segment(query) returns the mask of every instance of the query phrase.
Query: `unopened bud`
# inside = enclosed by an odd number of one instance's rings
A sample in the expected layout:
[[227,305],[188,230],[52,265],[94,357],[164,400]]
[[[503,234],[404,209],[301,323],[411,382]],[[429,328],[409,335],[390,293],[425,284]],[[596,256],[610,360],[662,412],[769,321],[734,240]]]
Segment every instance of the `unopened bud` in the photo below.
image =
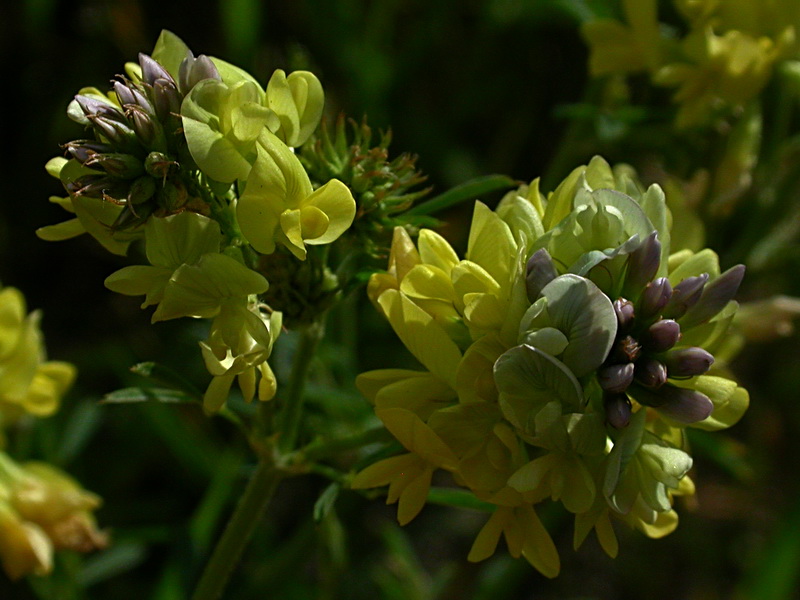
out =
[[127,149],[131,148],[131,143],[135,144],[135,135],[132,129],[124,123],[100,116],[91,115],[89,119],[96,131],[103,137],[107,139],[110,143],[123,149]]
[[706,322],[722,310],[735,296],[743,278],[745,271],[744,265],[737,265],[726,271],[705,286],[701,297],[693,306],[689,308],[681,319],[681,326],[687,329]]
[[658,389],[666,383],[667,379],[667,367],[661,362],[652,358],[644,358],[637,362],[635,369],[635,377],[638,382],[647,387],[653,389]]
[[671,348],[678,342],[681,337],[681,327],[676,321],[669,319],[662,319],[652,324],[645,333],[642,340],[643,345],[650,351],[656,353],[665,351]]
[[625,391],[633,381],[634,375],[634,363],[626,363],[607,366],[600,369],[597,374],[599,384],[604,391],[612,393],[621,393]]
[[133,105],[128,108],[127,114],[130,119],[137,137],[140,142],[147,148],[155,150],[165,150],[166,146],[163,133],[160,126],[152,116],[137,106]]
[[708,396],[694,390],[681,388],[668,384],[655,391],[639,386],[632,386],[631,396],[643,405],[654,407],[663,415],[678,422],[685,424],[695,423],[703,420],[709,416],[713,410],[713,404]]
[[144,161],[144,166],[147,173],[154,177],[162,178],[162,179],[167,177],[171,168],[179,163],[174,161],[166,154],[159,152],[150,152]]
[[145,175],[135,180],[131,186],[128,196],[128,203],[136,205],[140,204],[151,198],[156,191],[156,183],[154,179],[147,175]]
[[202,55],[196,58],[190,55],[185,58],[181,63],[179,70],[179,86],[180,90],[185,96],[196,84],[205,79],[221,79],[220,75],[216,67],[209,57]]
[[86,161],[85,166],[90,167],[100,167],[112,176],[124,179],[131,179],[142,174],[143,168],[141,161],[132,155],[120,153],[109,153],[107,154],[94,154],[92,158]]
[[113,88],[119,102],[123,106],[137,103],[136,99],[131,88],[123,83],[118,81],[113,83]]
[[667,368],[670,377],[689,377],[703,374],[708,371],[714,362],[714,357],[710,353],[703,349],[698,347],[690,347],[673,350],[667,353],[664,358]]
[[623,298],[619,298],[614,301],[613,306],[617,319],[619,331],[624,331],[628,329],[634,321],[635,311],[633,303]]
[[685,279],[675,286],[672,295],[668,304],[664,310],[664,316],[670,318],[676,319],[684,315],[688,309],[697,303],[703,293],[703,289],[709,277],[706,272],[700,275],[691,277]]
[[535,302],[538,298],[543,288],[554,279],[558,276],[556,269],[551,257],[546,249],[542,248],[534,253],[527,262],[526,271],[526,289],[528,298],[530,302]]
[[156,61],[149,56],[141,53],[139,55],[139,61],[142,71],[142,81],[148,84],[153,85],[158,78],[172,80],[172,78],[168,71]]
[[181,97],[175,84],[172,80],[158,79],[153,85],[153,94],[155,106],[155,113],[161,121],[167,121],[169,117],[180,113]]
[[659,314],[662,309],[667,305],[673,292],[671,285],[666,277],[661,277],[647,284],[638,303],[637,309],[637,314],[641,317],[646,319],[651,318]]
[[118,121],[124,122],[124,116],[113,104],[87,96],[81,95],[76,95],[75,100],[83,111],[86,117],[96,116]]
[[659,268],[661,256],[661,244],[658,238],[658,234],[655,230],[645,239],[639,247],[630,254],[628,261],[623,292],[630,297],[638,297],[643,287],[654,278]]
[[632,409],[630,399],[624,394],[607,395],[604,399],[604,405],[607,422],[613,427],[617,429],[623,429],[629,424],[632,413]]
[[83,164],[97,153],[108,153],[113,152],[113,147],[107,144],[88,140],[77,140],[66,144],[66,148],[69,154],[80,163]]

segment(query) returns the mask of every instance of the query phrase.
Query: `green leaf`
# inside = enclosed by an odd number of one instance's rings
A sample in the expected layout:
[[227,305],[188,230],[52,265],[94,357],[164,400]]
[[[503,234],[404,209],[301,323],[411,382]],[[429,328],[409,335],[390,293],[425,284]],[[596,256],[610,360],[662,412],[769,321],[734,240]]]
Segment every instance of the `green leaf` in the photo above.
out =
[[319,523],[327,516],[334,506],[342,486],[337,482],[333,482],[321,493],[314,505],[313,510],[313,517],[315,522]]
[[130,368],[131,372],[151,380],[156,383],[178,391],[182,391],[187,395],[198,399],[202,399],[203,393],[199,390],[183,376],[170,368],[151,361],[136,364]]
[[100,402],[103,404],[125,404],[151,402],[170,404],[174,404],[197,403],[198,399],[187,395],[180,391],[171,389],[155,388],[131,387],[118,390],[107,394]]
[[122,542],[116,544],[109,549],[86,560],[84,567],[78,576],[78,580],[85,588],[106,580],[133,569],[143,562],[146,556],[146,547],[140,543]]
[[474,200],[478,197],[488,193],[507,189],[517,185],[516,181],[505,175],[488,175],[473,179],[457,186],[429,200],[410,209],[404,215],[428,215],[451,207],[466,201]]

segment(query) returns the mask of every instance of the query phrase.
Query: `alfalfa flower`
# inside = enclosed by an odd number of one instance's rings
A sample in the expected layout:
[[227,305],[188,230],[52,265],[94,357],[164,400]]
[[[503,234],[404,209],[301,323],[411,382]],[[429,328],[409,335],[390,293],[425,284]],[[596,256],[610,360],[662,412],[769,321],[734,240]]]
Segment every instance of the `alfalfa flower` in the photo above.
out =
[[[609,517],[616,516],[656,538],[678,524],[672,497],[692,491],[686,476],[693,461],[683,445],[682,427],[691,426],[712,430],[733,425],[747,408],[747,392],[711,365],[729,330],[737,304],[732,300],[744,272],[740,265],[722,273],[712,251],[669,253],[670,216],[660,187],[642,188],[629,169],[613,169],[597,158],[577,169],[549,195],[540,194],[537,181],[505,196],[495,212],[476,202],[466,259],[461,260],[438,234],[422,230],[416,248],[404,231],[396,230],[388,273],[373,276],[369,294],[426,372],[376,371],[359,376],[358,386],[375,404],[376,412],[411,454],[378,463],[355,476],[355,487],[391,486],[391,500],[404,498],[402,490],[413,489],[402,510],[402,523],[417,514],[433,470],[443,469],[478,498],[497,507],[476,541],[469,560],[486,559],[504,534],[512,555],[521,555],[548,577],[558,574],[558,558],[551,539],[536,516],[534,505],[548,498],[562,503],[576,518],[576,546],[595,528],[605,550],[615,556],[618,547]],[[398,429],[395,414],[407,425]]]
[[79,484],[53,466],[43,463],[32,463],[20,464],[0,451],[0,561],[7,575],[14,580],[29,574],[45,575],[52,570],[54,550],[69,550],[86,553],[106,546],[107,536],[97,529],[92,512],[100,506],[101,501],[99,497],[81,488]]
[[0,421],[12,421],[25,414],[47,416],[56,411],[63,396],[74,380],[76,372],[74,366],[66,362],[46,360],[41,330],[39,326],[40,313],[36,311],[27,315],[24,297],[17,289],[7,287],[0,290]]

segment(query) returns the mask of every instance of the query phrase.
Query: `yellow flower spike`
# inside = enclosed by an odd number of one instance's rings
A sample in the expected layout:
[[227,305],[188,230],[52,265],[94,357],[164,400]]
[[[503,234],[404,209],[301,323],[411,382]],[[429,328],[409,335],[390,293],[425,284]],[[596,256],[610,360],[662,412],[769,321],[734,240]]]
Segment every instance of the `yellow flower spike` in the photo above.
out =
[[396,333],[410,351],[427,369],[449,385],[455,388],[455,374],[462,356],[458,347],[434,319],[400,292],[391,289],[384,292],[377,300]]
[[304,260],[306,255],[305,244],[319,245],[333,242],[352,224],[356,210],[355,201],[348,187],[335,178],[314,191],[306,172],[299,160],[287,146],[271,133],[264,131],[260,135],[257,147],[257,157],[249,176],[246,188],[237,205],[237,220],[243,235],[259,253],[268,254],[274,252],[276,243],[284,244],[299,260]]

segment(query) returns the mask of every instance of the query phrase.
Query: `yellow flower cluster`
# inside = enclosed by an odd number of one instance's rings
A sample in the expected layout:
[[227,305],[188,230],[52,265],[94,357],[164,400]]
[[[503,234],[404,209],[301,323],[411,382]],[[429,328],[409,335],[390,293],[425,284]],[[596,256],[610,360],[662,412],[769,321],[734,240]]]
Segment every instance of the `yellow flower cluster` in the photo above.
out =
[[795,38],[800,24],[800,8],[791,0],[761,2],[757,0],[676,0],[677,8],[687,22],[688,32],[682,39],[676,39],[660,27],[657,16],[657,0],[623,0],[622,5],[626,23],[611,19],[602,19],[585,23],[582,32],[591,49],[590,70],[594,76],[648,72],[654,83],[675,89],[673,99],[679,106],[676,122],[678,128],[701,126],[717,115],[740,109],[759,94],[769,80],[776,62],[792,57],[796,52]]
[[[561,564],[553,542],[533,506],[550,498],[575,515],[575,548],[595,529],[604,551],[615,557],[618,548],[610,517],[617,517],[654,538],[668,534],[678,525],[672,497],[694,492],[683,432],[687,425],[713,430],[736,423],[748,405],[747,392],[719,373],[703,375],[729,327],[737,303],[730,301],[742,272],[741,268],[721,275],[714,252],[685,250],[669,257],[669,214],[657,185],[645,191],[622,169],[613,170],[599,157],[586,167],[578,168],[547,198],[538,191],[538,180],[506,196],[494,212],[477,201],[464,260],[438,233],[423,228],[415,245],[404,229],[396,228],[387,272],[373,275],[368,288],[370,297],[425,371],[386,369],[361,374],[356,383],[388,430],[400,441],[408,453],[378,461],[355,475],[351,487],[361,489],[389,485],[388,503],[398,502],[398,522],[410,522],[424,506],[435,470],[449,471],[456,483],[497,508],[475,540],[468,558],[474,562],[491,556],[503,535],[513,556],[523,556],[548,578],[557,575]],[[679,326],[688,345],[677,342]],[[664,375],[661,381],[651,381],[653,373]]]

